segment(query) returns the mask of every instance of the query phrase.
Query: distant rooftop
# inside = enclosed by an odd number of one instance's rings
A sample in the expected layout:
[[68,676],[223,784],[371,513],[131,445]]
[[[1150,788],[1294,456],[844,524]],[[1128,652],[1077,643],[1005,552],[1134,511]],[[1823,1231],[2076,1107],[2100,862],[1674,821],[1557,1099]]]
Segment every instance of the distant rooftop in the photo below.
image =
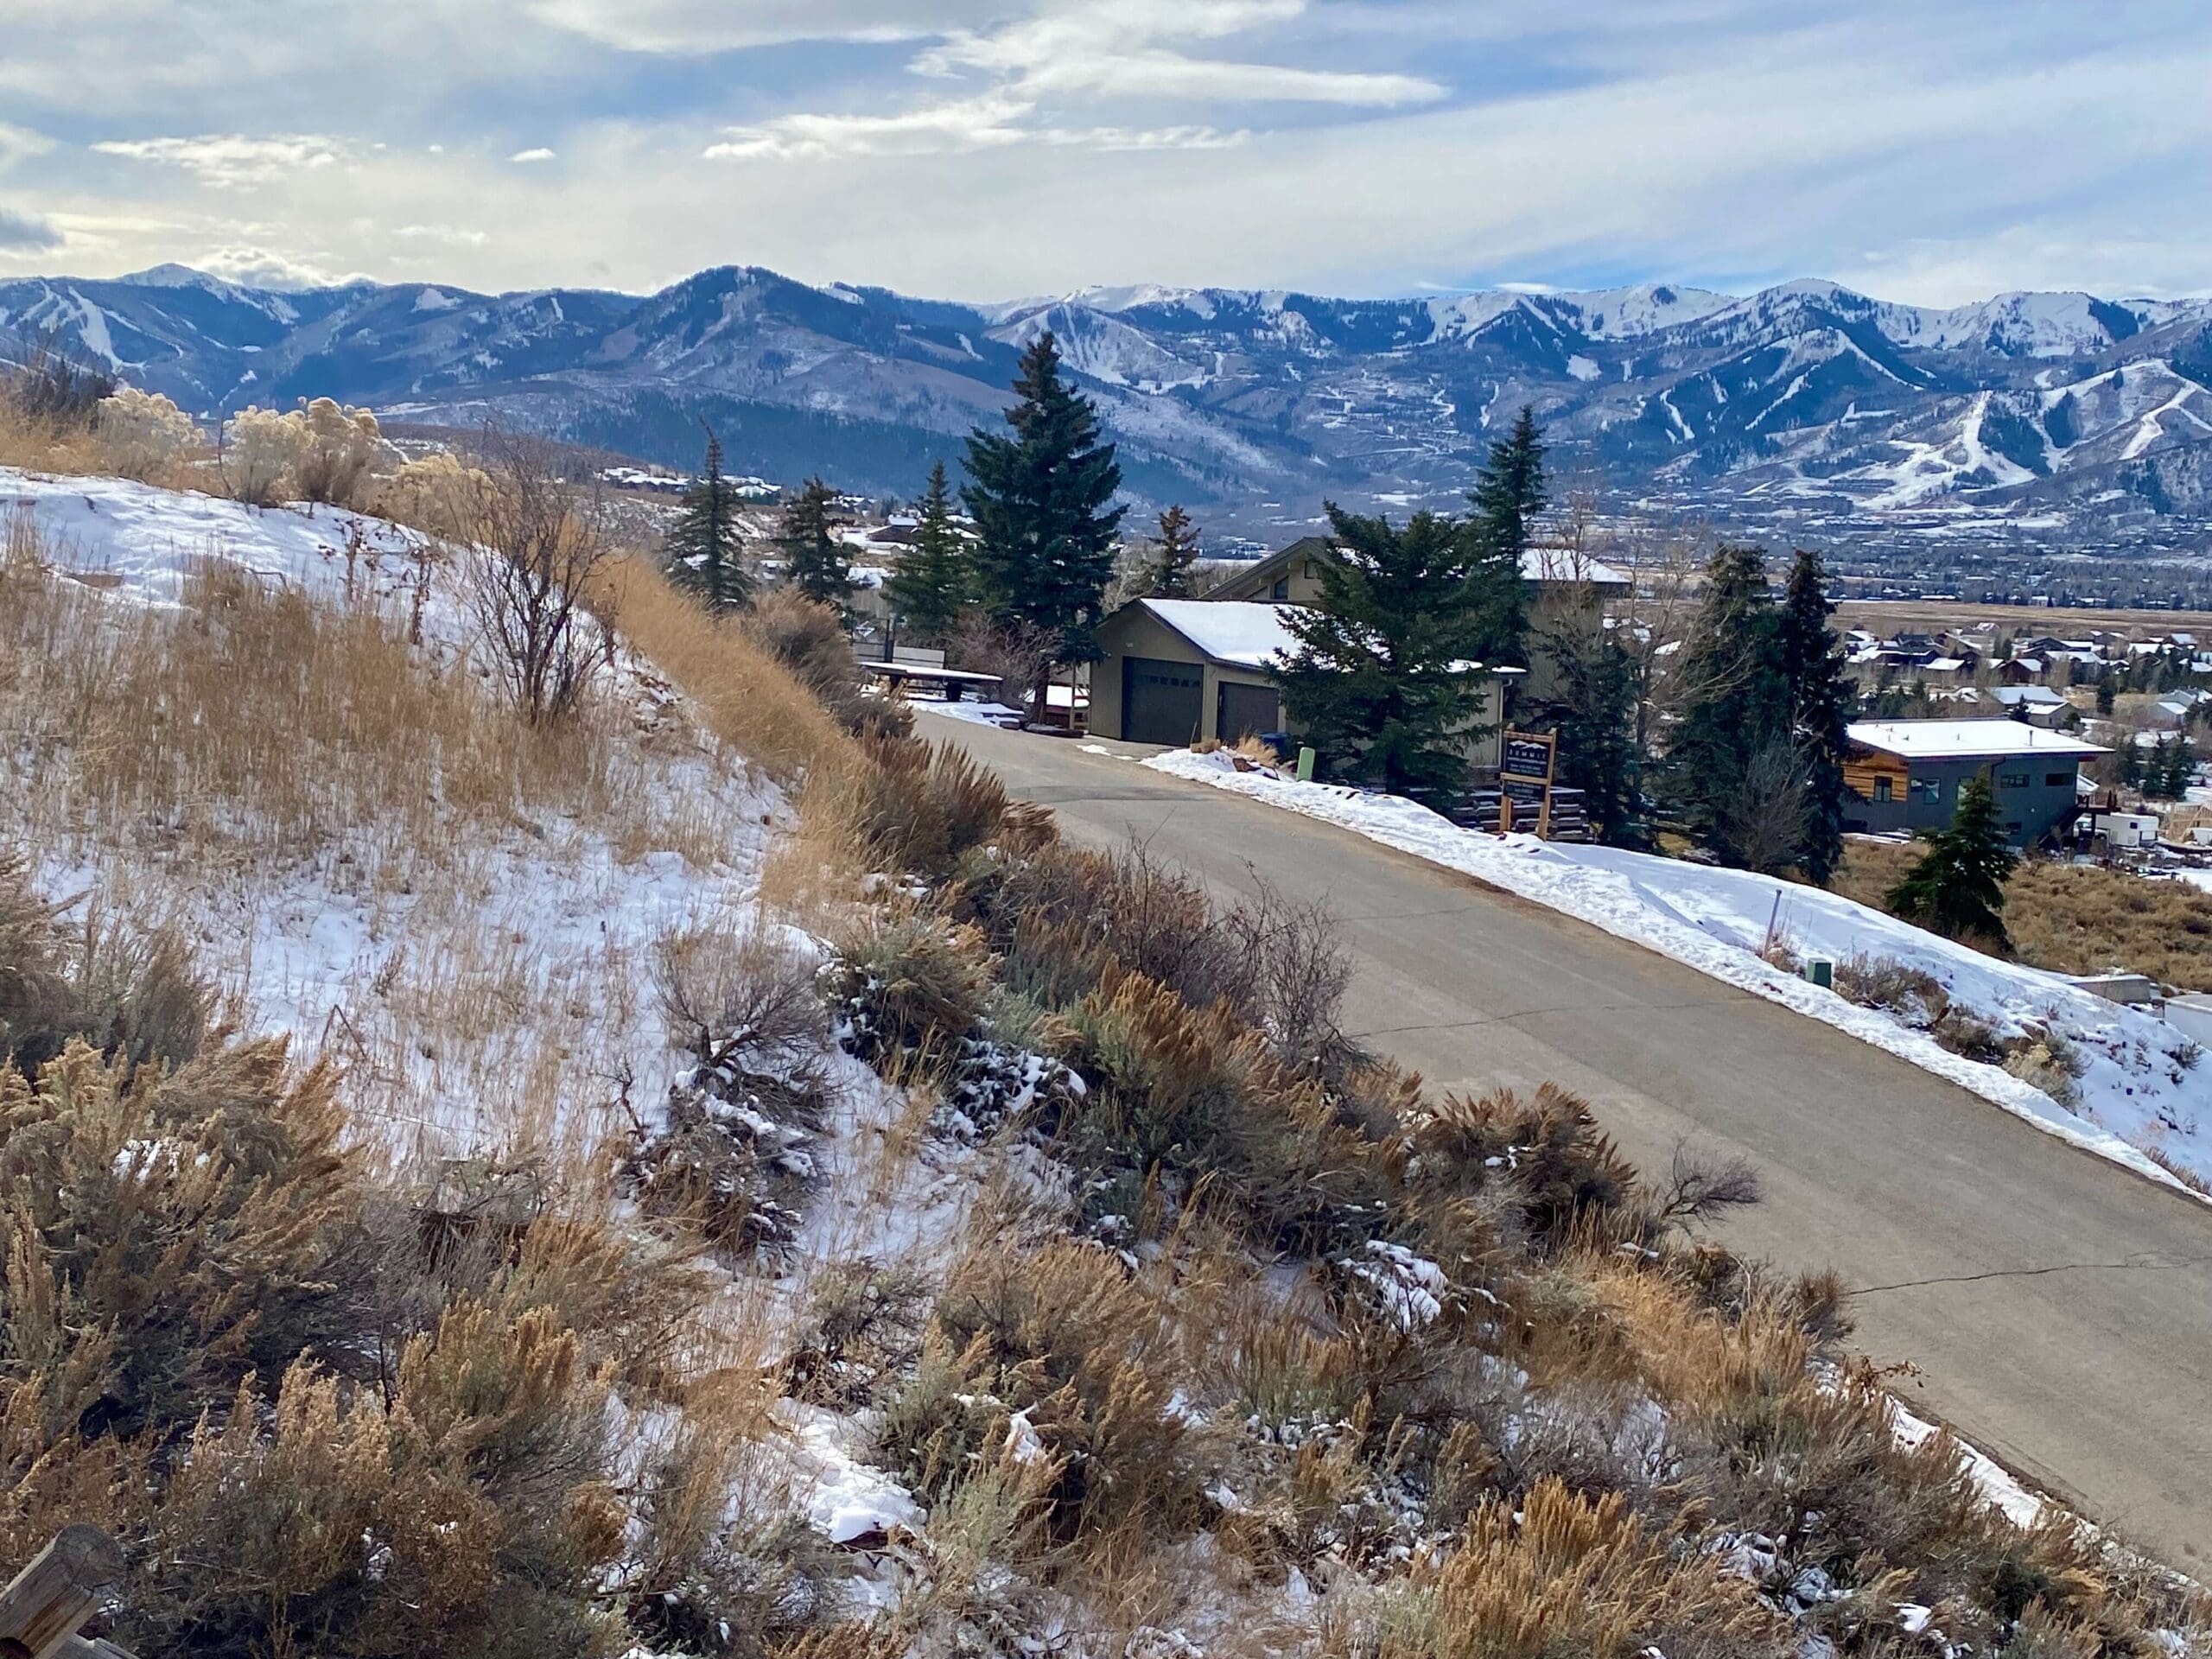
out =
[[2110,753],[2103,747],[2012,720],[1892,720],[1851,723],[1847,731],[1851,742],[1908,760],[1967,759],[2024,757],[2079,758]]

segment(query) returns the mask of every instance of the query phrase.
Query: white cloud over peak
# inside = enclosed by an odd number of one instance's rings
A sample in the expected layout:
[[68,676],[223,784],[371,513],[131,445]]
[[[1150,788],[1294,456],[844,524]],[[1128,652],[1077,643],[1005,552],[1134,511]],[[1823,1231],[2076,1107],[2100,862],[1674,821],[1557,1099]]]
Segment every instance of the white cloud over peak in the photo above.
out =
[[215,188],[248,188],[270,183],[291,174],[333,166],[348,153],[349,146],[340,138],[305,134],[251,137],[233,134],[99,141],[90,146],[97,153],[182,168]]

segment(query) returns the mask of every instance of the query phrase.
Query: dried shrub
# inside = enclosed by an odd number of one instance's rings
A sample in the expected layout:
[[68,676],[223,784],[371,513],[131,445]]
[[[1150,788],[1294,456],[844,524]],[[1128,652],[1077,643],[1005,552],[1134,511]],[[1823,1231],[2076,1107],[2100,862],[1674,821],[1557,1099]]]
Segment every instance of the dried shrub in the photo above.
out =
[[901,915],[873,915],[837,944],[836,959],[825,981],[832,1007],[846,1027],[845,1040],[857,1056],[880,1066],[901,1055],[919,1055],[940,1067],[958,1057],[962,1042],[976,1028],[990,989],[990,961],[983,939],[975,928],[916,911]]
[[1402,1142],[1410,1187],[1440,1202],[1503,1187],[1525,1238],[1541,1252],[1557,1252],[1579,1238],[1609,1235],[1616,1243],[1643,1230],[1645,1219],[1635,1207],[1640,1189],[1636,1173],[1599,1128],[1586,1101],[1548,1084],[1529,1098],[1507,1090],[1477,1097],[1451,1094],[1409,1116]]
[[903,704],[873,693],[867,683],[842,619],[834,607],[809,599],[794,588],[784,587],[763,594],[742,619],[740,631],[791,672],[848,730],[863,736],[904,737],[912,731],[912,715]]
[[1798,1651],[1798,1636],[1788,1622],[1760,1600],[1751,1584],[1728,1574],[1714,1560],[1682,1548],[1677,1533],[1643,1523],[1618,1493],[1587,1500],[1556,1481],[1545,1481],[1516,1500],[1486,1501],[1471,1516],[1459,1545],[1417,1565],[1405,1585],[1385,1592],[1359,1649],[1381,1659],[1549,1659],[1570,1654],[1588,1659],[1630,1659],[1647,1653],[1782,1659]]
[[157,478],[169,472],[200,445],[200,432],[194,421],[167,397],[126,385],[105,397],[97,406],[96,421],[101,460],[110,470],[124,477],[143,480]]
[[939,1298],[922,1372],[886,1413],[885,1449],[925,1492],[946,1492],[969,1470],[1006,1454],[1052,1470],[1043,1494],[1056,1537],[1132,1524],[1181,1529],[1204,1514],[1211,1460],[1201,1437],[1175,1407],[1161,1310],[1111,1252],[1088,1243],[1061,1241],[1033,1251],[988,1244],[957,1263]]
[[650,1214],[689,1217],[715,1244],[740,1250],[790,1243],[802,1218],[798,1203],[816,1179],[813,1144],[822,1127],[827,1084],[822,1060],[829,1039],[827,1019],[816,988],[814,957],[787,934],[755,924],[746,927],[680,929],[662,938],[657,951],[653,977],[672,1042],[688,1052],[694,1064],[671,1086],[664,1113],[653,1122],[637,1119],[622,1166],[623,1179]]

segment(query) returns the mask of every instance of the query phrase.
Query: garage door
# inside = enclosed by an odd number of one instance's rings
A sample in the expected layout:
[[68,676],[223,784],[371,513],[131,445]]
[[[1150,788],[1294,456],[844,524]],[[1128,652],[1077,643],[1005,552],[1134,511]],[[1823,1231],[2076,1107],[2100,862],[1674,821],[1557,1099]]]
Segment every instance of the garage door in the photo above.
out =
[[1199,665],[1131,657],[1124,660],[1122,737],[1127,741],[1180,746],[1191,743],[1199,734],[1202,704],[1202,671]]
[[1279,696],[1274,687],[1252,685],[1224,681],[1219,689],[1219,706],[1217,734],[1224,744],[1233,744],[1245,735],[1274,732],[1279,729]]

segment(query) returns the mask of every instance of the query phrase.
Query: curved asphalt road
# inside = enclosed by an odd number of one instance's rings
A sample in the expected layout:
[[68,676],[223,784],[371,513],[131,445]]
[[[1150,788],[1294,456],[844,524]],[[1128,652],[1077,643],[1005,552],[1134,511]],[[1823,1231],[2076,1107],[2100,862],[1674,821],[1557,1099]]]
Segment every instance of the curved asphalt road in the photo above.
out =
[[1358,969],[1347,999],[1346,1027],[1445,1089],[1557,1083],[1587,1097],[1624,1151],[1647,1167],[1663,1167],[1679,1143],[1750,1158],[1762,1172],[1764,1202],[1725,1224],[1731,1246],[1792,1268],[1836,1268],[1853,1291],[1859,1344],[1879,1362],[1913,1361],[1923,1375],[1904,1392],[2012,1468],[2187,1573],[2212,1573],[2212,1207],[2162,1189],[2043,1134],[1967,1093],[1853,1039],[1592,928],[1326,824],[1050,739],[931,717],[927,728],[995,767],[1016,795],[1052,807],[1072,838],[1106,844],[1132,835],[1219,888],[1249,889],[1254,866],[1281,889],[1325,898],[1342,918]]

